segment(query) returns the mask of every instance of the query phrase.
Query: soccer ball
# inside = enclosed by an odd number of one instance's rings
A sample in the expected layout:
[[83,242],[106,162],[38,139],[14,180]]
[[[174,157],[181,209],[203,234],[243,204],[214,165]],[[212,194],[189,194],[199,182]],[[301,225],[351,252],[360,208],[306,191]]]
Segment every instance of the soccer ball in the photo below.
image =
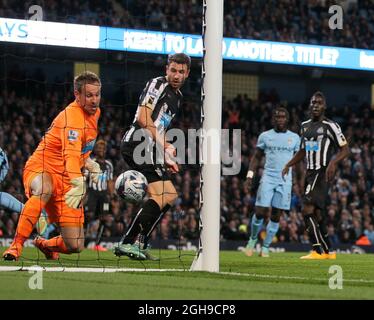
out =
[[148,184],[146,177],[141,173],[137,171],[133,170],[128,170],[117,177],[115,184],[115,188],[117,193],[120,197],[126,201],[133,203],[138,203],[142,201],[146,193],[147,188]]

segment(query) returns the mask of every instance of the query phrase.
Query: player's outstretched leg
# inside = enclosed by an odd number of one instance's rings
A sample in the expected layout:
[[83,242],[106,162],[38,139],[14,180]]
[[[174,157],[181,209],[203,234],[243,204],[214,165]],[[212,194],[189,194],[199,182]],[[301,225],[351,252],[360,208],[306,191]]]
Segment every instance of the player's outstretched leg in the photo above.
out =
[[0,192],[0,206],[2,206],[10,210],[10,211],[14,211],[19,213],[23,210],[24,204],[22,203],[17,199],[8,193],[4,192]]

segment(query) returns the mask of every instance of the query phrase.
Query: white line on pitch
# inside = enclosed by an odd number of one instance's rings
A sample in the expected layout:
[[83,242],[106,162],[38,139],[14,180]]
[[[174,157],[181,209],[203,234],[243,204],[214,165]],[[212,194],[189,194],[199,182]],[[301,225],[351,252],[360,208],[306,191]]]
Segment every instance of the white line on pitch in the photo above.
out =
[[[325,281],[329,279],[327,278],[312,278],[293,276],[272,275],[264,274],[257,274],[253,273],[251,274],[247,273],[227,272],[219,272],[220,274],[229,275],[243,276],[250,277],[265,278],[274,279],[278,279],[299,280],[312,280]],[[360,279],[343,279],[344,282],[353,282],[370,283],[374,283],[374,280]]]
[[149,269],[127,268],[102,268],[98,267],[94,268],[72,267],[50,267],[34,266],[28,267],[6,266],[0,266],[0,272],[3,271],[37,271],[42,270],[48,272],[83,272],[102,273],[125,272],[166,272],[185,271],[182,269]]
[[[103,273],[126,272],[191,272],[183,269],[151,269],[143,268],[145,269],[135,268],[106,268],[94,267],[90,268],[76,267],[37,267],[33,266],[31,267],[9,266],[0,266],[0,272],[5,271],[34,271],[41,270],[48,272],[73,272],[80,273],[78,272],[89,273]],[[304,280],[325,281],[329,279],[325,278],[311,278],[295,276],[270,275],[266,274],[228,272],[217,272],[217,274],[237,276],[251,277],[258,278],[279,279],[296,280]],[[365,283],[374,283],[374,280],[360,279],[343,279],[344,282]]]

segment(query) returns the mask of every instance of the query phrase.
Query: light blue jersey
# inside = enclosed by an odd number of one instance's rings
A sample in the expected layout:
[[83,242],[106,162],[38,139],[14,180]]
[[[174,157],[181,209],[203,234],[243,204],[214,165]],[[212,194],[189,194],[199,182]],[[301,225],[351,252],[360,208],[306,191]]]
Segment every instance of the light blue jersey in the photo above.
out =
[[[299,151],[300,141],[300,137],[296,134],[288,130],[285,132],[277,132],[273,129],[261,133],[258,139],[257,147],[263,150],[266,157],[263,176],[264,175],[268,176],[272,178],[277,178],[283,181],[281,173],[283,169],[287,162],[291,160],[294,154]],[[285,180],[291,182],[292,180],[291,169]]]
[[285,181],[282,177],[282,171],[287,162],[291,160],[294,154],[299,150],[300,142],[300,137],[296,134],[290,131],[282,132],[277,132],[273,129],[262,133],[258,138],[257,147],[263,150],[266,156],[264,170],[258,191],[257,190],[256,206],[267,207],[273,207],[289,211],[291,199],[292,179],[292,169],[290,168],[289,174],[285,177]]

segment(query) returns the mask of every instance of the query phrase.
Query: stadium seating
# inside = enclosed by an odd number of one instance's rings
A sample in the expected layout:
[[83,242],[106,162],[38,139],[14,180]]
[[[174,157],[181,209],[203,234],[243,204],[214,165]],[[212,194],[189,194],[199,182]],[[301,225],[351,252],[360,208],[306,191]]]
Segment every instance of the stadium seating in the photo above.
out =
[[[228,37],[245,38],[261,40],[278,41],[374,49],[374,3],[370,0],[353,0],[340,2],[344,10],[344,30],[329,30],[328,21],[331,15],[328,11],[329,6],[337,4],[332,0],[323,1],[303,0],[240,1],[228,0],[225,2],[224,35]],[[27,8],[32,4],[39,4],[43,6],[43,20],[94,25],[104,25],[116,27],[124,27],[144,29],[164,30],[194,34],[201,34],[201,7],[196,0],[184,1],[137,0],[89,1],[62,1],[53,0],[49,1],[24,1],[13,5],[12,9],[0,8],[0,16],[12,18],[25,18],[28,14]]]

